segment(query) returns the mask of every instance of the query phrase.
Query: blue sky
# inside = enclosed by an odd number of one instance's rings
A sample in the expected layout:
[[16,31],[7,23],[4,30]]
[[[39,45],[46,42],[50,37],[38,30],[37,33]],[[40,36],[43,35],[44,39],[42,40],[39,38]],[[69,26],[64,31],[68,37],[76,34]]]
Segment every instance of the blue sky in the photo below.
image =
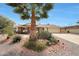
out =
[[[74,25],[77,23],[75,22],[79,20],[79,4],[77,3],[68,3],[70,4],[66,3],[62,3],[64,4],[61,3],[60,4],[56,4],[54,5],[54,9],[50,10],[48,14],[50,16],[46,19],[42,19],[36,23],[45,24],[54,24],[60,26],[65,26]],[[16,22],[16,24],[25,24],[30,23],[30,20],[26,20],[24,21],[20,19],[19,15],[13,12],[13,8],[2,3],[0,5],[0,15],[1,15],[5,16]]]

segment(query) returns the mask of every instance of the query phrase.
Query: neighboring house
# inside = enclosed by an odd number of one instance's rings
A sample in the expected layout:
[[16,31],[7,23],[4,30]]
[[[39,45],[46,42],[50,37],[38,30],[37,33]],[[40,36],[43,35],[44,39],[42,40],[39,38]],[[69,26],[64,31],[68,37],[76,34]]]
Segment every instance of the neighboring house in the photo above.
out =
[[63,27],[60,29],[62,33],[79,33],[79,25],[73,25],[75,26],[71,26]]

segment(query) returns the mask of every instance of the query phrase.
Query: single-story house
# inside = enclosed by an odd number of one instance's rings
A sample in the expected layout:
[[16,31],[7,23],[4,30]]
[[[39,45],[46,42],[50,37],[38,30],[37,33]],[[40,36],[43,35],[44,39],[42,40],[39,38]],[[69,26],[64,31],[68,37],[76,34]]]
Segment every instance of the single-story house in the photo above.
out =
[[59,30],[63,33],[79,33],[79,25],[73,25],[75,26],[69,26],[63,27]]
[[[36,30],[39,31],[43,30],[48,31],[54,33],[59,33],[60,31],[60,27],[55,25],[51,25],[49,24],[45,25],[39,24],[41,25],[36,25]],[[24,32],[25,34],[25,32],[29,33],[30,29],[30,24],[26,25],[20,25],[15,28],[16,30],[16,32],[20,33]]]
[[[79,33],[79,25],[70,26],[62,27],[61,27],[54,25],[46,24],[48,25],[39,24],[41,25],[36,25],[36,30],[38,31],[45,30],[43,31],[48,31],[52,33]],[[29,33],[30,31],[30,24],[26,25],[20,25],[15,28],[16,30],[16,32],[21,33]]]

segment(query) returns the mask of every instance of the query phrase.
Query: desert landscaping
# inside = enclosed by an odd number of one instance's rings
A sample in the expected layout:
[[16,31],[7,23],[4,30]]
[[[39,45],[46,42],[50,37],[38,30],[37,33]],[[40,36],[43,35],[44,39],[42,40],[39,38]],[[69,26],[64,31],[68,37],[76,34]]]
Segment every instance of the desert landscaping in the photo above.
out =
[[[57,37],[59,34],[53,34],[54,35],[55,35],[55,37],[59,40],[61,41],[58,43],[58,44],[50,46],[42,51],[40,52],[39,53],[32,50],[27,49],[23,47],[23,43],[26,41],[26,37],[28,39],[29,36],[27,35],[19,35],[23,38],[22,39],[19,43],[17,43],[10,45],[11,39],[9,39],[9,40],[5,42],[0,44],[0,55],[8,56],[12,55],[13,56],[30,56],[28,55],[33,56],[72,56],[77,55],[75,56],[79,55],[78,48],[79,50],[78,46],[79,48],[79,45],[75,43],[73,43],[77,41],[72,42],[67,40],[60,37]],[[61,35],[61,36],[66,35],[68,37],[70,36],[68,35],[73,36],[74,36],[75,39],[77,37],[78,40],[79,36],[79,35],[67,34],[60,34]],[[1,36],[1,35],[0,34],[0,36]],[[71,38],[72,40],[72,37]],[[76,49],[76,50],[75,51],[75,49]]]
[[[60,19],[59,18],[58,23],[55,24],[61,23],[60,24],[63,26],[58,25],[54,25],[53,22],[54,21],[56,20],[54,20],[52,21],[52,17],[51,14],[53,14],[51,10],[54,10],[54,15],[55,13],[54,7],[55,9],[55,7],[53,3],[7,3],[3,4],[0,4],[4,6],[1,12],[1,9],[0,12],[1,13],[0,17],[0,56],[79,56],[79,21],[75,22],[76,24],[71,25],[66,25],[66,23],[68,24],[67,22],[73,23],[71,22],[72,20],[72,18],[70,22],[70,20],[64,20],[67,21],[65,24],[65,22]],[[40,21],[40,20],[44,20],[45,19],[43,18],[48,19],[50,23],[49,23],[44,22],[45,21],[41,22]],[[10,16],[12,16],[11,17],[8,17],[7,17],[3,15],[2,14],[4,14],[4,10],[5,11],[5,15]],[[29,22],[24,24],[28,19]],[[50,14],[50,16],[47,15],[49,15],[49,11],[51,11]],[[7,7],[6,12],[5,9],[5,7]],[[70,6],[73,5],[75,4],[70,4]],[[13,20],[11,20],[11,18],[12,17],[12,19],[15,19]],[[49,19],[47,18],[51,18],[50,21]],[[41,23],[45,23],[45,24],[40,24]],[[61,15],[60,13],[59,17]],[[57,4],[60,5],[62,4]],[[12,15],[17,15],[15,16]],[[17,20],[20,19],[22,20]],[[8,10],[8,14],[7,12]],[[55,21],[57,22],[57,20]],[[40,23],[37,23],[39,22],[40,22]],[[59,21],[60,20],[62,21]]]

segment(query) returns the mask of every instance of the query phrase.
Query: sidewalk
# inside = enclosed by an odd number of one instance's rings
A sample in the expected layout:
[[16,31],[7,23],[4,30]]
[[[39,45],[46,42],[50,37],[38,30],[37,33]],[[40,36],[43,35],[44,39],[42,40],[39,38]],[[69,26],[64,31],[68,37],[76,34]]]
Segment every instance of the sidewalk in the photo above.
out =
[[53,34],[53,35],[63,39],[71,42],[79,45],[79,35],[73,34]]

